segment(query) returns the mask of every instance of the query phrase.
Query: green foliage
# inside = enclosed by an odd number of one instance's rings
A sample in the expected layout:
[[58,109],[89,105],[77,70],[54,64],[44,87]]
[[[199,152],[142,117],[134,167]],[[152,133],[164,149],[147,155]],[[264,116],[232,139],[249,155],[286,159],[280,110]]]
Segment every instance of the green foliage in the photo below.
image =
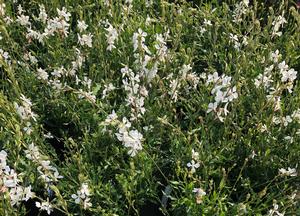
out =
[[[0,8],[0,151],[0,215],[38,215],[40,211],[53,215],[179,215],[280,215],[299,215],[300,185],[299,173],[300,143],[300,87],[299,82],[300,60],[300,15],[295,3],[283,0],[268,5],[262,1],[196,1],[138,1],[84,0],[18,1],[4,1]],[[80,27],[79,21],[85,21],[86,27]]]

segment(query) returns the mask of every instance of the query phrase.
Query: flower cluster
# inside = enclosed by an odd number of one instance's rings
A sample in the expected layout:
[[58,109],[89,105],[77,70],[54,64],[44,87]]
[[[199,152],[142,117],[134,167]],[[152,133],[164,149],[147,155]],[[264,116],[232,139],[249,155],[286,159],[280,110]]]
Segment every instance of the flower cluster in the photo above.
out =
[[140,28],[139,27],[138,31],[133,34],[133,36],[132,40],[133,44],[134,52],[136,52],[138,48],[144,50],[146,53],[151,54],[150,50],[148,48],[145,43],[145,39],[147,35],[147,33],[145,32]]
[[192,174],[196,172],[196,169],[200,167],[199,158],[199,153],[197,152],[193,149],[192,150],[192,158],[191,162],[189,162],[187,163],[187,167],[191,169],[190,171],[191,173]]
[[127,93],[127,98],[125,99],[127,103],[127,105],[130,105],[131,109],[131,116],[130,120],[132,121],[137,119],[141,117],[145,112],[144,103],[145,97],[148,96],[148,92],[145,86],[141,85],[141,79],[140,74],[136,74],[127,66],[121,69],[123,80],[122,80],[124,88]]
[[50,215],[50,214],[53,210],[53,207],[49,201],[50,200],[46,200],[48,201],[38,202],[35,203],[37,208],[41,209],[42,210],[47,211],[47,214]]
[[203,198],[206,194],[206,192],[201,188],[194,188],[193,191],[196,195],[196,202],[197,204],[201,204],[203,202]]
[[[200,79],[196,74],[197,73],[191,72],[192,68],[190,64],[186,65],[185,63],[180,69],[179,72],[179,76],[178,76],[174,78],[174,74],[172,73],[168,75],[167,79],[170,80],[169,86],[170,90],[169,89],[168,93],[171,97],[171,98],[175,103],[178,99],[178,95],[181,88],[182,88],[183,86],[187,93],[188,91],[189,93],[190,89],[196,89]],[[186,84],[190,84],[191,85],[186,85]]]
[[[224,120],[224,116],[226,116],[229,112],[227,108],[229,103],[238,98],[238,94],[236,90],[236,86],[230,87],[232,86],[231,81],[232,78],[223,74],[222,76],[219,76],[217,72],[214,73],[207,76],[206,84],[207,86],[211,84],[212,82],[213,86],[213,87],[210,94],[214,95],[214,102],[209,103],[207,113],[214,112],[216,113],[219,120],[222,121]],[[221,105],[225,103],[224,107]]]
[[0,54],[1,56],[8,65],[12,64],[11,63],[10,57],[8,52],[3,50],[3,49],[0,48]]
[[281,213],[278,211],[279,207],[277,203],[275,201],[273,204],[273,209],[269,210],[268,215],[269,216],[284,216],[285,214],[285,212]]
[[166,42],[166,38],[167,38],[169,34],[168,30],[165,34],[165,35],[160,34],[156,34],[156,39],[155,43],[156,55],[159,61],[163,62],[165,61],[168,54],[168,50]]
[[133,157],[138,153],[138,151],[142,150],[142,144],[143,136],[139,131],[135,129],[131,129],[131,122],[125,117],[123,117],[122,121],[119,121],[117,115],[114,110],[113,110],[111,114],[108,115],[104,123],[104,125],[117,125],[118,129],[118,132],[116,133],[115,134],[118,140],[122,142],[125,147],[129,149],[128,154]]
[[285,61],[284,61],[280,63],[279,62],[278,67],[280,71],[282,84],[283,83],[287,83],[287,87],[286,87],[291,94],[292,92],[292,90],[294,81],[297,77],[297,70],[296,72],[293,68],[289,69],[289,67],[286,63]]
[[112,51],[112,49],[116,48],[114,44],[115,44],[115,42],[118,38],[118,33],[117,29],[115,29],[108,21],[107,23],[108,27],[105,29],[107,32],[106,36],[107,38],[108,47],[107,48],[108,51]]
[[130,131],[131,123],[124,117],[122,121],[118,126],[119,127],[118,131],[119,132],[114,134],[116,135],[118,140],[122,142],[125,147],[129,149],[128,152],[129,155],[133,157],[138,153],[138,151],[142,150],[142,143],[143,135],[135,129]]
[[17,20],[16,21],[21,25],[26,27],[27,31],[26,37],[29,41],[33,39],[37,40],[44,45],[45,41],[44,40],[50,36],[54,36],[55,33],[57,33],[63,37],[67,37],[69,33],[69,28],[70,24],[69,23],[71,14],[67,11],[65,7],[64,6],[61,10],[57,8],[57,10],[58,16],[53,18],[54,19],[48,18],[44,5],[40,5],[40,12],[38,17],[37,20],[39,20],[42,24],[46,24],[46,26],[43,31],[44,32],[40,32],[37,30],[33,29],[32,25],[29,19],[29,17],[24,15],[21,6],[19,6],[19,15]]
[[84,46],[85,45],[91,48],[92,46],[92,39],[93,35],[90,33],[88,34],[84,34],[82,35],[78,34],[78,41],[81,46]]
[[5,193],[3,192],[7,192],[9,193],[10,201],[12,206],[20,204],[21,201],[26,201],[33,197],[35,195],[34,194],[31,190],[31,185],[27,186],[26,188],[19,184],[23,181],[19,178],[20,174],[17,174],[14,169],[11,169],[7,164],[7,152],[3,150],[0,153],[0,192]]
[[289,166],[287,170],[283,168],[280,168],[279,170],[279,174],[282,176],[290,176],[292,177],[297,176],[297,172],[295,168],[291,168]]
[[272,37],[277,36],[281,36],[282,34],[281,30],[280,32],[280,27],[281,27],[286,23],[287,23],[286,19],[284,18],[284,14],[280,15],[277,17],[275,19],[272,23],[273,28],[272,33]]
[[82,205],[84,209],[90,208],[92,205],[92,203],[90,201],[90,192],[87,183],[83,183],[81,186],[81,189],[77,191],[77,194],[72,194],[71,196],[74,200],[76,204],[78,204]]
[[233,12],[233,22],[235,23],[239,23],[243,21],[243,19],[242,15],[247,13],[249,5],[249,0],[244,0],[242,1],[241,1],[237,3],[236,2],[235,8]]
[[[289,68],[285,61],[283,61],[279,63],[279,59],[282,57],[277,49],[275,52],[271,52],[270,55],[270,59],[272,63],[270,66],[266,67],[263,73],[258,75],[256,79],[254,81],[255,86],[258,88],[262,86],[268,94],[267,99],[272,101],[275,105],[274,107],[274,111],[280,110],[281,108],[280,103],[281,97],[280,92],[281,94],[281,89],[287,89],[289,93],[293,92],[294,81],[296,80],[297,76],[297,72],[293,68]],[[279,83],[275,82],[276,78],[275,76],[277,75],[276,71],[279,71],[279,75],[281,80],[281,83]]]
[[19,104],[15,103],[15,108],[19,116],[20,116],[22,120],[27,121],[31,119],[33,119],[35,122],[37,116],[31,109],[32,105],[31,100],[27,98],[26,98],[22,93],[20,98],[21,100],[21,105],[17,105]]
[[45,159],[45,156],[41,155],[38,147],[32,143],[33,144],[28,145],[28,149],[26,150],[25,151],[26,157],[32,161],[38,166],[37,169],[38,173],[40,174],[40,178],[43,179],[44,182],[47,183],[47,186],[52,183],[56,182],[60,179],[64,177],[60,175],[56,167],[55,167],[49,164],[51,163],[50,161]]

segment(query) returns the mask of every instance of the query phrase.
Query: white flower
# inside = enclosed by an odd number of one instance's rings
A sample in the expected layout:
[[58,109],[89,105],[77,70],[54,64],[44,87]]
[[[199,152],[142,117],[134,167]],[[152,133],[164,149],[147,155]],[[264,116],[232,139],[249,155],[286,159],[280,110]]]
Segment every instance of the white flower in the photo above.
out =
[[90,202],[90,198],[87,198],[83,200],[83,205],[84,209],[86,209],[92,207],[92,203]]
[[0,156],[0,169],[4,169],[6,166],[6,161],[7,155],[6,151],[2,150],[1,149]]
[[53,211],[53,207],[52,206],[49,202],[49,200],[46,201],[41,203],[39,202],[34,203],[37,205],[35,206],[41,209],[42,210],[48,211],[47,212],[49,216],[52,211]]
[[53,73],[52,71],[51,74],[55,77],[60,78],[62,76],[63,72],[62,68],[60,69],[54,69]]
[[203,197],[207,194],[206,193],[202,188],[194,188],[193,191],[196,195],[196,202],[197,204],[201,204],[202,202]]
[[104,87],[105,87],[102,93],[102,99],[106,98],[107,94],[108,93],[116,89],[112,83],[107,84],[109,85],[105,84]]
[[201,196],[207,195],[206,194],[206,193],[203,189],[199,188],[194,188],[193,191],[195,193]]
[[280,55],[278,48],[276,51],[271,53],[270,57],[273,62],[276,63],[278,62],[280,57],[281,57],[281,53]]
[[203,24],[206,26],[212,26],[212,25],[211,21],[204,18],[204,20]]
[[288,170],[287,170],[283,168],[279,169],[279,174],[283,176],[292,176],[290,177],[294,176],[297,176],[297,172],[295,168],[292,168],[288,167]]
[[88,47],[92,47],[92,40],[93,34],[92,36],[90,32],[87,36],[87,34],[83,34],[81,37],[78,33],[78,40],[81,46],[82,44],[82,46],[87,45]]
[[116,39],[118,38],[118,33],[116,29],[109,23],[107,24],[109,25],[108,28],[104,29],[109,33],[106,34],[107,40],[108,45],[107,50],[111,51],[112,49],[116,48],[114,44]]
[[142,49],[143,49],[149,54],[151,54],[150,50],[147,47],[144,43],[145,43],[145,38],[147,35],[147,33],[143,31],[143,30],[139,28],[137,32],[133,34],[133,40],[132,38],[133,42],[134,52],[138,49],[139,45],[140,45]]
[[29,143],[28,150],[25,150],[26,157],[31,160],[38,160],[40,159],[40,155],[38,147],[36,146],[32,143],[30,145]]
[[77,23],[78,21],[78,25],[77,26],[80,32],[82,32],[87,29],[88,25],[84,22],[86,21],[82,21],[78,20]]
[[281,81],[284,82],[288,81],[293,82],[297,77],[297,71],[296,71],[293,69],[288,69],[290,70],[286,70],[282,71],[282,76]]
[[278,210],[279,207],[278,204],[275,203],[277,202],[273,203],[273,209],[269,210],[268,216],[283,216],[285,215],[284,211],[283,213],[280,213]]
[[196,169],[200,167],[200,165],[197,161],[197,164],[193,159],[191,162],[187,163],[187,167],[191,168],[191,173],[195,173]]
[[89,196],[90,196],[90,194],[89,187],[88,189],[88,185],[87,183],[83,183],[81,186],[81,189],[77,191],[77,194],[72,194],[71,196],[73,200],[74,198],[74,200],[76,204],[80,204],[80,203],[82,204],[84,209],[86,209],[92,206],[92,202],[91,204]]
[[128,148],[129,148],[128,153],[130,156],[134,157],[137,153],[138,151],[142,150],[142,146],[141,142],[143,138],[143,135],[136,130],[132,130],[128,132],[126,129],[120,128],[119,131],[119,133],[116,133],[116,135],[119,141],[122,141],[123,145]]
[[208,108],[207,113],[210,113],[212,111],[216,111],[218,104],[217,102],[213,102],[215,103],[210,103],[208,104]]
[[80,193],[86,195],[84,196],[89,196],[90,194],[89,190],[88,185],[87,183],[83,183],[81,187]]
[[3,3],[1,4],[0,5],[0,15],[2,18],[5,14],[5,8],[7,6]]
[[5,187],[11,188],[15,188],[17,185],[19,181],[17,177],[17,173],[13,170],[15,169],[8,169],[6,172],[6,176],[3,180],[3,183]]
[[80,198],[80,192],[77,192],[77,194],[73,194],[72,193],[71,198],[74,199],[75,203],[78,204],[79,204],[81,199]]
[[17,7],[17,12],[18,14],[22,14],[24,11],[21,5],[19,4]]
[[285,127],[289,125],[288,124],[292,122],[294,120],[290,117],[292,116],[287,115],[285,118],[284,116],[282,120]]
[[295,110],[292,114],[292,118],[298,122],[299,124],[300,122],[300,109]]
[[249,0],[243,0],[244,5],[247,6],[249,5]]
[[142,141],[143,135],[136,130],[131,130],[131,131],[123,137],[124,146],[130,148],[130,151],[129,149],[128,153],[130,156],[135,156],[139,150],[142,150],[141,139]]
[[11,205],[13,206],[17,204],[22,200],[23,194],[23,188],[21,187],[16,187],[12,188],[9,192],[10,199],[11,201]]
[[18,114],[21,118],[23,120],[29,120],[31,117],[35,122],[36,120],[36,114],[32,112],[31,108],[32,104],[30,100],[31,99],[27,99],[22,93],[20,98],[22,101],[22,105],[17,105],[19,104],[15,103],[14,102],[15,108]]
[[46,23],[47,19],[47,15],[44,5],[40,5],[39,7],[40,11],[38,19],[39,20],[44,23]]
[[200,31],[201,35],[205,33],[207,31],[204,27],[200,26]]
[[47,80],[48,80],[49,75],[48,74],[44,69],[40,68],[39,69],[38,67],[37,72],[38,79]]
[[288,23],[287,22],[283,15],[279,15],[279,16],[275,18],[275,19],[272,23],[273,27],[274,25],[273,29],[272,36],[276,36],[274,35],[281,36],[282,34],[283,33],[279,31],[280,27],[283,26],[284,23]]
[[193,149],[192,150],[192,159],[197,160],[199,159],[199,153],[197,152]]
[[26,16],[22,14],[23,15],[17,16],[17,20],[16,21],[20,23],[20,25],[24,26],[28,26],[31,25],[30,21],[29,20],[29,16]]
[[81,98],[85,98],[87,99],[93,103],[96,103],[96,97],[93,92],[88,92],[82,90],[82,89],[78,89],[80,90],[76,93],[80,94],[78,96],[78,98],[83,99]]
[[63,7],[62,10],[60,10],[57,8],[58,15],[61,17],[62,17],[67,21],[69,21],[69,19],[71,15],[69,12],[68,13],[65,7]]
[[106,121],[104,122],[109,124],[117,120],[118,117],[114,110],[113,110],[111,114],[109,114],[105,120]]
[[34,194],[31,190],[31,185],[29,186],[24,188],[23,195],[23,199],[21,200],[27,201],[33,197],[34,195]]

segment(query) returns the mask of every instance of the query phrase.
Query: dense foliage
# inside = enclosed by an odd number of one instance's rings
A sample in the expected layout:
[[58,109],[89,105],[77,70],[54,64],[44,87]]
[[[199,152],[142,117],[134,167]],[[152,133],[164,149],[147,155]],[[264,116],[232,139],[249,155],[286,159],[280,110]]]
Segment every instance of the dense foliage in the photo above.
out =
[[268,5],[261,1],[217,1],[115,0],[7,0],[0,4],[0,209],[0,215],[112,215],[179,215],[300,215],[300,180],[299,176],[300,140],[300,85],[297,71],[300,71],[300,14],[296,2],[280,0]]

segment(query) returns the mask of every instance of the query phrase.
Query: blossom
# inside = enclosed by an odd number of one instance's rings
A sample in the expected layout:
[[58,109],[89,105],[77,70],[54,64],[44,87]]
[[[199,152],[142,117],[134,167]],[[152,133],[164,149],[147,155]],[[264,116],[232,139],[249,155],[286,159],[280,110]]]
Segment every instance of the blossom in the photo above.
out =
[[22,199],[23,195],[23,191],[22,187],[13,187],[9,192],[9,194],[12,207],[13,206],[19,203]]
[[53,208],[48,199],[47,201],[43,202],[39,203],[41,202],[36,202],[35,205],[36,203],[36,207],[40,208],[42,210],[47,211],[47,214],[50,215],[50,214],[53,210]]
[[93,34],[92,36],[90,32],[87,36],[87,34],[83,34],[81,37],[78,33],[78,40],[81,46],[82,44],[82,46],[87,45],[88,47],[92,47],[92,40]]
[[44,80],[48,80],[49,75],[48,74],[44,69],[40,68],[39,69],[38,67],[37,72],[38,79]]
[[51,72],[51,76],[52,75],[57,78],[59,78],[65,73],[63,72],[64,70],[63,66],[62,68],[56,69],[55,68],[53,72]]
[[109,85],[105,84],[104,87],[105,87],[102,93],[102,99],[106,98],[107,94],[108,93],[116,89],[112,83],[107,84]]
[[206,193],[202,188],[194,188],[193,191],[194,194],[195,192],[196,196],[196,202],[197,204],[201,204],[202,202],[203,197],[207,194]]
[[114,110],[113,110],[111,114],[109,114],[105,120],[106,121],[104,122],[109,124],[117,120],[118,117]]
[[47,15],[44,5],[39,5],[39,9],[40,11],[38,19],[39,20],[44,23],[46,23],[47,19]]
[[199,153],[197,152],[193,149],[192,150],[192,159],[197,160],[199,159]]
[[274,35],[281,36],[282,34],[281,30],[280,32],[279,30],[281,26],[283,26],[284,23],[288,23],[287,22],[283,15],[279,15],[279,16],[275,18],[275,19],[272,23],[273,27],[272,36],[276,36]]
[[90,194],[89,187],[88,189],[88,185],[87,183],[83,183],[81,186],[81,189],[77,191],[77,194],[72,194],[71,196],[73,200],[74,198],[74,200],[76,204],[80,204],[80,203],[82,204],[84,209],[86,209],[92,206],[92,202],[91,204],[89,196],[90,196]]
[[288,124],[292,122],[294,120],[290,117],[292,116],[287,115],[286,117],[283,117],[282,122],[283,120],[283,124],[285,127],[289,125]]
[[292,168],[288,167],[288,170],[284,169],[285,168],[280,168],[279,170],[279,174],[283,176],[289,176],[294,177],[292,176],[297,176],[297,172],[295,168]]
[[200,165],[197,161],[197,164],[193,159],[191,162],[187,163],[187,167],[191,168],[191,173],[195,173],[196,169],[200,167]]
[[206,26],[212,26],[212,25],[211,21],[204,18],[204,20],[203,24]]
[[2,18],[5,14],[5,9],[6,5],[3,3],[1,3],[0,6],[0,15]]
[[24,188],[23,195],[23,200],[26,201],[27,201],[34,196],[34,194],[31,190],[31,185],[29,186]]
[[270,59],[275,63],[277,63],[278,62],[280,57],[281,57],[281,53],[280,55],[278,48],[276,51],[271,53],[270,55]]
[[78,93],[78,98],[80,99],[85,98],[92,102],[92,103],[96,103],[96,97],[93,92],[88,92],[82,90],[82,89],[78,89],[80,90],[76,93]]
[[[216,113],[219,120],[221,121],[225,120],[223,116],[227,116],[229,112],[227,108],[229,103],[238,98],[238,95],[237,90],[235,85],[231,88],[231,77],[225,75],[219,76],[217,72],[213,72],[215,73],[207,75],[206,86],[213,82],[214,86],[211,91],[212,92],[210,93],[214,95],[214,101],[209,103],[208,106],[207,113],[211,113],[209,112],[213,111]],[[224,107],[223,108],[223,104],[225,103]]]
[[30,145],[29,143],[28,150],[25,150],[26,157],[31,160],[38,160],[40,159],[40,155],[38,147],[33,144],[35,143],[31,143]]
[[136,130],[124,131],[123,131],[119,129],[119,133],[116,133],[116,135],[119,141],[122,141],[123,145],[128,148],[129,148],[128,153],[130,156],[134,157],[140,149],[141,150],[142,150],[142,146],[141,141],[143,137],[143,135]]
[[15,20],[21,24],[19,25],[25,26],[29,26],[31,24],[29,20],[29,16],[26,16],[22,14],[23,15],[17,16],[17,20]]
[[78,20],[77,23],[78,23],[77,26],[80,32],[82,32],[87,29],[88,25],[84,22],[86,21],[82,21]]
[[58,15],[61,17],[62,17],[67,21],[69,21],[71,14],[68,12],[67,11],[65,7],[63,7],[62,10],[61,10],[57,8]]
[[297,71],[294,70],[294,69],[291,69],[287,70],[283,70],[282,72],[282,76],[281,81],[284,82],[288,81],[293,82],[297,77]]
[[283,213],[281,213],[278,211],[279,207],[278,204],[274,203],[273,204],[273,209],[269,210],[268,216],[283,216],[285,215],[284,211]]
[[112,49],[116,48],[114,44],[118,37],[118,33],[116,29],[109,23],[107,24],[109,25],[105,30],[107,31],[106,38],[107,36],[107,41],[108,45],[107,50],[111,51]]
[[7,155],[6,151],[2,150],[1,149],[0,156],[0,169],[4,169],[6,166],[6,161]]
[[32,104],[30,100],[31,99],[26,98],[22,93],[20,98],[22,102],[22,105],[17,105],[19,104],[15,103],[14,102],[15,108],[18,114],[21,118],[23,120],[29,120],[31,117],[35,122],[36,120],[36,114],[32,112],[31,108]]
[[150,50],[149,50],[145,44],[145,38],[147,35],[146,31],[145,33],[140,27],[137,32],[133,34],[133,38],[132,38],[134,50],[134,53],[138,48],[139,46],[149,54],[151,54]]

